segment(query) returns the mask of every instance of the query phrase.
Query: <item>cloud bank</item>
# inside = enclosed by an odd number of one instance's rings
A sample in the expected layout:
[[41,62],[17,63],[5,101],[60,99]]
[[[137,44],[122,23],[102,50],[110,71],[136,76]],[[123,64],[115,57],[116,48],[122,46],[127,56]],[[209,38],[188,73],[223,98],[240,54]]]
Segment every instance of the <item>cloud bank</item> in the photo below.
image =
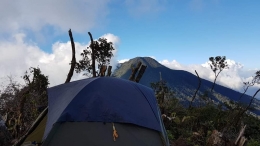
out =
[[[243,64],[233,61],[235,60],[227,59],[227,64],[228,62],[229,69],[226,69],[221,72],[218,77],[216,83],[240,92],[243,92],[244,90],[243,86],[243,82],[247,81],[251,81],[254,74],[258,69],[246,70],[243,68]],[[215,76],[208,63],[210,62],[206,62],[202,64],[196,65],[185,65],[181,64],[175,60],[170,61],[168,60],[163,60],[158,62],[169,68],[177,70],[184,70],[189,72],[195,75],[195,70],[196,70],[201,78],[208,80],[212,82],[214,81],[215,77]],[[253,95],[258,88],[260,88],[260,85],[256,85],[253,87],[249,88],[247,94],[252,95]]]
[[72,28],[74,32],[83,33],[89,29],[96,25],[102,24],[109,12],[108,7],[108,3],[111,0],[79,0],[75,1],[65,0],[54,0],[56,1],[48,0],[39,0],[35,1],[27,0],[20,1],[18,0],[12,1],[4,0],[0,0],[0,27],[1,33],[8,32],[16,32],[24,30],[31,30],[36,32],[43,31],[44,27],[48,26],[52,26],[55,31],[66,31],[70,28]]
[[[52,45],[52,53],[47,53],[43,51],[34,43],[29,43],[24,41],[25,35],[21,33],[13,36],[11,41],[0,41],[0,54],[2,54],[0,60],[0,79],[3,82],[7,75],[12,75],[18,82],[23,83],[22,79],[20,78],[24,73],[27,70],[31,67],[35,67],[39,66],[43,73],[49,76],[50,86],[53,86],[65,82],[70,67],[69,63],[71,62],[72,51],[71,50],[71,41],[65,42],[57,42]],[[115,50],[113,52],[116,57],[117,55],[119,41],[119,37],[109,33],[100,37],[105,37],[109,41],[113,42]],[[82,44],[75,41],[76,57],[77,60],[81,59],[80,53],[85,49],[86,49],[89,44]],[[77,80],[83,78],[87,78],[81,74],[76,74],[75,71],[72,80]],[[115,67],[117,64],[117,60],[114,56],[111,61],[111,65]]]

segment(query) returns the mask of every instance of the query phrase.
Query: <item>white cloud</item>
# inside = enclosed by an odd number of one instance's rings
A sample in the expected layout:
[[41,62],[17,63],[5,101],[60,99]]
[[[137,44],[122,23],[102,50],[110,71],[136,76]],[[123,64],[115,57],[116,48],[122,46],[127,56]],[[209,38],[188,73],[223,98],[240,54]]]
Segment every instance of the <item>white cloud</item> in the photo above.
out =
[[[66,42],[57,42],[52,45],[52,53],[47,53],[41,50],[36,44],[24,42],[25,34],[16,34],[11,41],[0,41],[0,55],[1,53],[0,62],[0,79],[4,79],[8,75],[12,75],[16,77],[15,79],[22,83],[22,79],[20,78],[29,67],[35,67],[39,66],[43,73],[49,76],[49,80],[51,84],[51,86],[64,83],[67,76],[70,67],[69,63],[71,62],[71,45],[70,41]],[[119,39],[118,37],[112,34],[107,34],[102,37],[106,37],[110,41],[114,42],[115,52],[115,57],[117,52],[118,47]],[[81,58],[80,54],[82,50],[87,48],[88,44],[81,44],[75,41],[76,55],[76,59],[78,60]],[[86,78],[82,74],[78,74],[74,73],[72,80],[76,80],[82,78]],[[118,60],[114,57],[111,61],[111,65],[116,66]]]
[[151,58],[152,58],[156,60],[156,57],[154,56],[147,56]]
[[110,64],[112,67],[112,71],[115,69],[118,63],[117,58],[116,60],[119,48],[120,40],[120,39],[119,37],[114,35],[110,33],[107,34],[105,34],[100,37],[102,37],[106,38],[108,42],[112,42],[113,44],[113,46],[115,49],[113,52],[114,57],[111,59]]
[[170,61],[166,60],[161,61],[159,62],[169,68],[173,69],[180,70],[182,69],[182,65],[175,60]]
[[123,60],[118,60],[118,63],[123,63],[129,61],[129,59],[121,59]]
[[52,26],[56,32],[62,31],[66,31],[70,28],[72,28],[74,32],[83,33],[91,28],[96,25],[102,25],[105,20],[105,16],[109,13],[108,7],[108,3],[111,0],[79,0],[75,1],[65,0],[36,0],[38,1],[25,0],[21,1],[17,0],[16,1],[0,0],[0,33],[12,33],[20,32],[27,29],[37,32],[41,31],[44,27],[48,26]]
[[[233,60],[227,59],[227,62],[229,66],[229,69],[226,69],[222,71],[217,79],[217,84],[219,84],[232,89],[242,92],[243,90],[243,82],[252,80],[252,77],[257,70],[258,69],[252,70],[246,70],[244,69],[242,64],[238,63]],[[184,65],[179,63],[175,60],[172,61],[164,60],[159,62],[169,68],[179,70],[184,70],[189,72],[195,75],[195,70],[196,70],[201,78],[208,80],[212,82],[214,81],[215,76],[208,63],[207,61],[206,63],[199,65]],[[249,95],[253,95],[257,88],[260,88],[260,85],[256,85],[251,89],[247,92]]]

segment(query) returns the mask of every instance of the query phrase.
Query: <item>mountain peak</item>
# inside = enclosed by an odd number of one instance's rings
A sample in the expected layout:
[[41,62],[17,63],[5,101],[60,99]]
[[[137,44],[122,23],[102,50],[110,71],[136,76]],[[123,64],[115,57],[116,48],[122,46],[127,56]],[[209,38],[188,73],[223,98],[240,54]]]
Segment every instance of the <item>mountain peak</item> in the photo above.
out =
[[[154,59],[150,57],[136,57],[132,59],[129,59],[131,60],[125,62],[121,64],[120,69],[115,70],[113,74],[115,76],[124,78],[128,79],[131,73],[131,70],[132,66],[137,66],[138,62],[140,62],[143,64],[141,65],[146,65],[147,67],[146,72],[152,68],[158,68],[165,67],[159,63],[159,62]],[[156,73],[159,74],[159,73],[160,72]],[[159,75],[158,76],[159,78]]]
[[[113,76],[121,78],[128,79],[132,73],[132,65],[135,66],[140,62],[147,67],[143,76],[139,83],[144,85],[150,87],[150,83],[154,82],[158,82],[160,79],[160,74],[164,80],[168,82],[169,87],[175,92],[176,97],[183,99],[188,102],[194,94],[197,89],[198,85],[198,81],[197,76],[193,75],[193,74],[186,71],[180,70],[173,70],[166,67],[162,65],[154,59],[150,57],[136,57],[126,62],[122,63],[120,67],[114,71]],[[237,99],[242,94],[238,92],[220,85],[216,84],[214,90],[216,94],[212,94],[212,98],[218,102],[225,102],[229,100],[237,101]],[[211,89],[213,83],[205,79],[201,79],[201,86],[198,92],[198,97],[203,95],[207,91]],[[251,97],[245,94],[244,98],[240,101],[247,105],[250,101]],[[260,101],[255,99],[253,105],[259,105]],[[260,115],[260,108],[254,112]]]
[[160,67],[164,66],[162,65],[157,61],[154,59],[150,57],[136,57],[132,59],[131,59],[127,62],[129,62],[129,64],[133,65],[137,65],[139,61],[144,65],[148,66],[146,67],[158,68],[156,67]]

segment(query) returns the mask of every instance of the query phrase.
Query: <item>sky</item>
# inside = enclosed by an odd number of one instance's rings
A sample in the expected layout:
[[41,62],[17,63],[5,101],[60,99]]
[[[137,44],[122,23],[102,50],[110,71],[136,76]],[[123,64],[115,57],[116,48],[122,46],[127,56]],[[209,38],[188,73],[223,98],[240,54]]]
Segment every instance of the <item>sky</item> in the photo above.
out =
[[[243,82],[251,80],[255,72],[260,69],[259,61],[260,47],[260,1],[256,0],[244,1],[240,0],[236,1],[230,0],[94,0],[54,0],[39,0],[35,1],[27,0],[22,1],[18,0],[11,1],[7,0],[0,0],[0,79],[1,83],[6,82],[6,76],[13,76],[17,80],[21,81],[21,77],[26,70],[31,66],[35,67],[39,66],[44,74],[48,75],[52,86],[63,83],[69,70],[69,65],[71,58],[71,46],[67,30],[72,29],[74,39],[76,46],[77,60],[80,59],[80,54],[89,44],[90,39],[87,32],[91,32],[94,38],[105,37],[114,44],[115,49],[111,64],[115,67],[118,61],[124,61],[139,56],[149,56],[154,58],[159,62],[172,69],[185,70],[194,74],[195,68],[202,77],[211,81],[214,79],[214,74],[210,69],[207,62],[209,57],[214,56],[226,56],[230,68],[223,71],[219,77],[217,83],[238,91],[243,91]],[[73,80],[84,78],[81,74],[74,74]],[[259,85],[250,89],[249,94],[253,94],[260,86]]]

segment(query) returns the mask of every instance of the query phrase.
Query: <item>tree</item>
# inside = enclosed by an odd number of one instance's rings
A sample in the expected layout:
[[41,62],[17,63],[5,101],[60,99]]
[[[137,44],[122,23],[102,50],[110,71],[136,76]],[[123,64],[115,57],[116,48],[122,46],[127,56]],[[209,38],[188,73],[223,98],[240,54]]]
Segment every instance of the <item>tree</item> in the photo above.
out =
[[[251,99],[249,104],[248,105],[245,109],[243,113],[247,111],[250,107],[252,103],[255,98],[255,97],[258,93],[259,91],[260,93],[260,89],[258,89],[255,93]],[[256,72],[253,80],[255,80],[255,82],[259,84],[260,78],[260,70]]]
[[[167,112],[167,108],[169,107],[170,102],[169,102],[172,97],[173,99],[174,93],[171,89],[171,88],[167,86],[167,82],[163,80],[162,79],[160,75],[160,81],[156,82],[154,82],[150,83],[151,88],[154,90],[158,103],[159,106],[161,110],[162,115],[163,114],[169,114],[165,112]],[[161,76],[161,73],[160,74]]]
[[195,71],[195,72],[198,78],[199,82],[198,87],[193,97],[192,96],[192,100],[190,102],[189,108],[191,108],[192,104],[192,103],[196,97],[198,91],[201,85],[201,80],[196,70]]
[[24,81],[27,84],[23,86],[15,82],[10,78],[10,83],[1,94],[0,99],[5,102],[0,110],[0,115],[5,115],[5,123],[8,129],[12,136],[12,139],[16,139],[22,136],[28,129],[41,112],[47,105],[48,100],[47,99],[47,88],[49,84],[48,77],[41,73],[40,67],[35,68],[31,67],[29,70],[29,73],[26,71],[23,77]]
[[[141,64],[143,63],[139,62],[138,63],[136,67],[135,68],[133,64],[131,65],[131,69],[132,73],[129,78],[130,81],[134,81],[138,83],[142,77],[145,71],[147,66]],[[135,76],[138,71],[139,71],[139,72],[137,76]]]
[[244,86],[244,92],[240,95],[239,100],[241,100],[241,99],[245,94],[249,87],[256,85],[254,84],[257,83],[257,73],[256,71],[256,76],[253,76],[253,79],[249,82],[243,82]]
[[83,50],[83,53],[81,53],[82,59],[77,63],[75,68],[77,73],[79,73],[83,71],[87,71],[88,72],[83,74],[85,75],[92,74],[93,77],[100,76],[101,76],[101,72],[97,75],[96,70],[95,62],[99,63],[98,64],[98,69],[101,71],[102,67],[110,64],[110,60],[113,55],[112,51],[114,50],[113,44],[112,42],[108,42],[106,38],[100,38],[96,41],[93,41],[93,39],[91,33],[89,32],[90,37],[91,39],[91,43],[89,47],[86,48],[88,49]]
[[75,46],[73,36],[71,30],[71,29],[68,31],[71,42],[72,50],[72,56],[71,67],[67,76],[67,78],[65,82],[66,83],[70,82],[71,78],[72,78],[73,74],[76,64],[75,50]]
[[[237,124],[242,118],[245,112],[250,109],[251,106],[255,98],[255,97],[258,93],[259,91],[260,93],[260,89],[258,89],[252,97],[249,103],[246,107],[242,107],[242,105],[239,109],[238,107],[239,110],[237,114],[236,114],[234,118],[231,122],[231,124]],[[247,84],[243,83],[248,86],[244,89],[246,89],[244,93],[241,94],[244,95],[246,91],[249,87],[251,84],[252,86],[256,83],[259,84],[260,78],[260,70],[258,71],[256,71],[255,76],[254,74],[253,78],[251,82],[247,82],[245,83]],[[241,96],[240,97],[241,99]]]
[[[28,90],[29,94],[31,94],[36,99],[34,99],[37,105],[37,106],[41,107],[42,106],[47,106],[48,103],[47,90],[49,83],[48,76],[45,76],[41,71],[39,67],[36,68],[33,67],[29,68],[29,75],[27,71],[26,70],[25,75],[24,74],[23,78],[26,84],[25,88],[29,88]],[[32,79],[30,79],[30,76],[32,76]]]
[[218,56],[214,57],[210,57],[209,59],[210,63],[209,64],[211,68],[215,75],[214,83],[213,84],[211,89],[211,93],[213,91],[216,81],[216,80],[219,75],[222,70],[223,72],[223,69],[227,69],[228,67],[228,65],[226,61],[226,57],[224,56]]

